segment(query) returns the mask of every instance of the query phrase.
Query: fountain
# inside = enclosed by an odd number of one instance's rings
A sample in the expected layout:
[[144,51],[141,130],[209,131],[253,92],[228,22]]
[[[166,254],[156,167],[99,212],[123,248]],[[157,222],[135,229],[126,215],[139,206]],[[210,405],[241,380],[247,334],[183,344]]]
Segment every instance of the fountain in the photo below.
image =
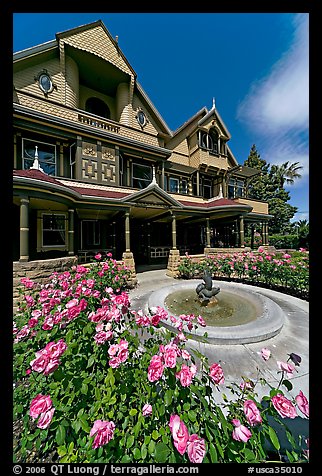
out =
[[[195,279],[164,287],[151,293],[148,303],[148,308],[159,306],[163,307],[170,315],[177,317],[181,314],[190,314],[201,315],[208,325],[204,328],[199,328],[190,333],[190,338],[214,344],[242,344],[256,342],[268,339],[278,334],[282,328],[284,321],[284,313],[276,302],[264,295],[259,288],[255,291],[242,284],[222,281],[220,287],[214,286],[210,273],[205,271],[202,284]],[[163,323],[167,327],[172,327],[167,323]],[[208,336],[203,337],[206,331]]]

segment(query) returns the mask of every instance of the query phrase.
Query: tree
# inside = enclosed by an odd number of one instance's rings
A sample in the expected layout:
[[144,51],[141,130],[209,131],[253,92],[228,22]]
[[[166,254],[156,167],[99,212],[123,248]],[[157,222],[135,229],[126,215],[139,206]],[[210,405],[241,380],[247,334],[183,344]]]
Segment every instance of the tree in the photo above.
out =
[[284,184],[293,185],[295,180],[301,178],[301,173],[300,175],[299,170],[303,169],[303,167],[299,165],[299,162],[291,163],[288,161],[280,165],[272,165],[269,173],[270,177],[276,181],[281,189],[284,187]]
[[270,233],[286,233],[290,228],[290,221],[298,209],[287,203],[290,199],[290,192],[284,189],[285,184],[292,185],[296,179],[301,177],[299,170],[303,169],[299,162],[291,163],[288,161],[280,165],[274,165],[270,166],[265,160],[260,157],[255,144],[253,144],[248,157],[244,162],[245,166],[256,168],[261,171],[260,175],[254,177],[249,186],[248,197],[251,198],[268,202],[268,213],[274,216],[269,222]]

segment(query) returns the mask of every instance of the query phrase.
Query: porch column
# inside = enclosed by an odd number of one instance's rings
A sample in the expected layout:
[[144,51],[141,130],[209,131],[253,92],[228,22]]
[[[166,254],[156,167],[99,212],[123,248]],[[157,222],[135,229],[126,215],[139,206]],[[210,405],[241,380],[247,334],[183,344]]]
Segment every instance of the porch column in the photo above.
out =
[[172,249],[177,249],[176,246],[176,219],[175,215],[172,215]]
[[166,274],[167,276],[176,277],[178,276],[178,268],[180,261],[180,253],[178,249],[176,247],[176,218],[174,214],[172,214],[172,249],[170,249],[169,253],[167,269]]
[[208,217],[206,220],[206,247],[209,248],[210,248],[211,244],[210,243],[210,222]]
[[268,245],[268,224],[267,222],[263,222],[262,227],[262,231],[263,245],[266,246]]
[[73,256],[74,254],[74,209],[69,209],[68,212],[68,255]]
[[128,283],[129,286],[134,286],[137,282],[136,272],[135,267],[135,263],[134,259],[133,254],[130,250],[130,211],[126,211],[125,214],[125,245],[126,249],[124,253],[123,251],[122,258],[124,264],[130,271],[130,277]]
[[20,255],[19,262],[29,262],[29,198],[21,198],[20,201]]
[[238,247],[239,245],[239,239],[238,226],[238,222],[236,219],[234,222],[235,242],[235,247]]
[[115,260],[116,254],[116,223],[114,220],[112,223],[112,245],[113,257]]
[[149,221],[147,224],[147,247],[148,259],[148,263],[150,263],[151,257],[151,224]]
[[126,252],[130,252],[130,214],[129,212],[125,212],[125,242]]
[[239,219],[239,229],[240,243],[240,247],[244,247],[244,220],[242,215]]

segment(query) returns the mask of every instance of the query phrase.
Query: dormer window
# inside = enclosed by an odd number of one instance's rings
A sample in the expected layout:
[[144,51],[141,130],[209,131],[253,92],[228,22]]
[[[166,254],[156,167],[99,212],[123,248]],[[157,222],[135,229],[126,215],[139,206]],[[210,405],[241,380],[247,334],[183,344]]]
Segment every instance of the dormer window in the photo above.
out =
[[201,131],[200,130],[199,137],[199,145],[202,149],[206,149],[210,152],[217,154],[218,152],[218,133],[213,129],[212,128],[209,132]]

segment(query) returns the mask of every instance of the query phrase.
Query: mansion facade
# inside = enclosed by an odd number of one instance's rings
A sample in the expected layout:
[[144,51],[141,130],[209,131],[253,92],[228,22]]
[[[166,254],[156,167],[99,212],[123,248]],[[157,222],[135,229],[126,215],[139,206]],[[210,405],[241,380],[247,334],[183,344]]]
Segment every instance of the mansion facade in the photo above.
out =
[[205,106],[175,131],[171,131],[137,80],[136,73],[101,20],[57,34],[54,40],[13,54],[13,118],[14,140],[13,189],[14,261],[24,262],[77,255],[79,263],[86,262],[98,252],[110,252],[115,259],[127,261],[133,266],[166,263],[185,253],[200,254],[219,248],[244,248],[245,226],[260,232],[263,246],[268,245],[268,203],[249,199],[247,193],[249,183],[260,171],[239,165],[228,144],[230,135],[214,104],[209,111]]

